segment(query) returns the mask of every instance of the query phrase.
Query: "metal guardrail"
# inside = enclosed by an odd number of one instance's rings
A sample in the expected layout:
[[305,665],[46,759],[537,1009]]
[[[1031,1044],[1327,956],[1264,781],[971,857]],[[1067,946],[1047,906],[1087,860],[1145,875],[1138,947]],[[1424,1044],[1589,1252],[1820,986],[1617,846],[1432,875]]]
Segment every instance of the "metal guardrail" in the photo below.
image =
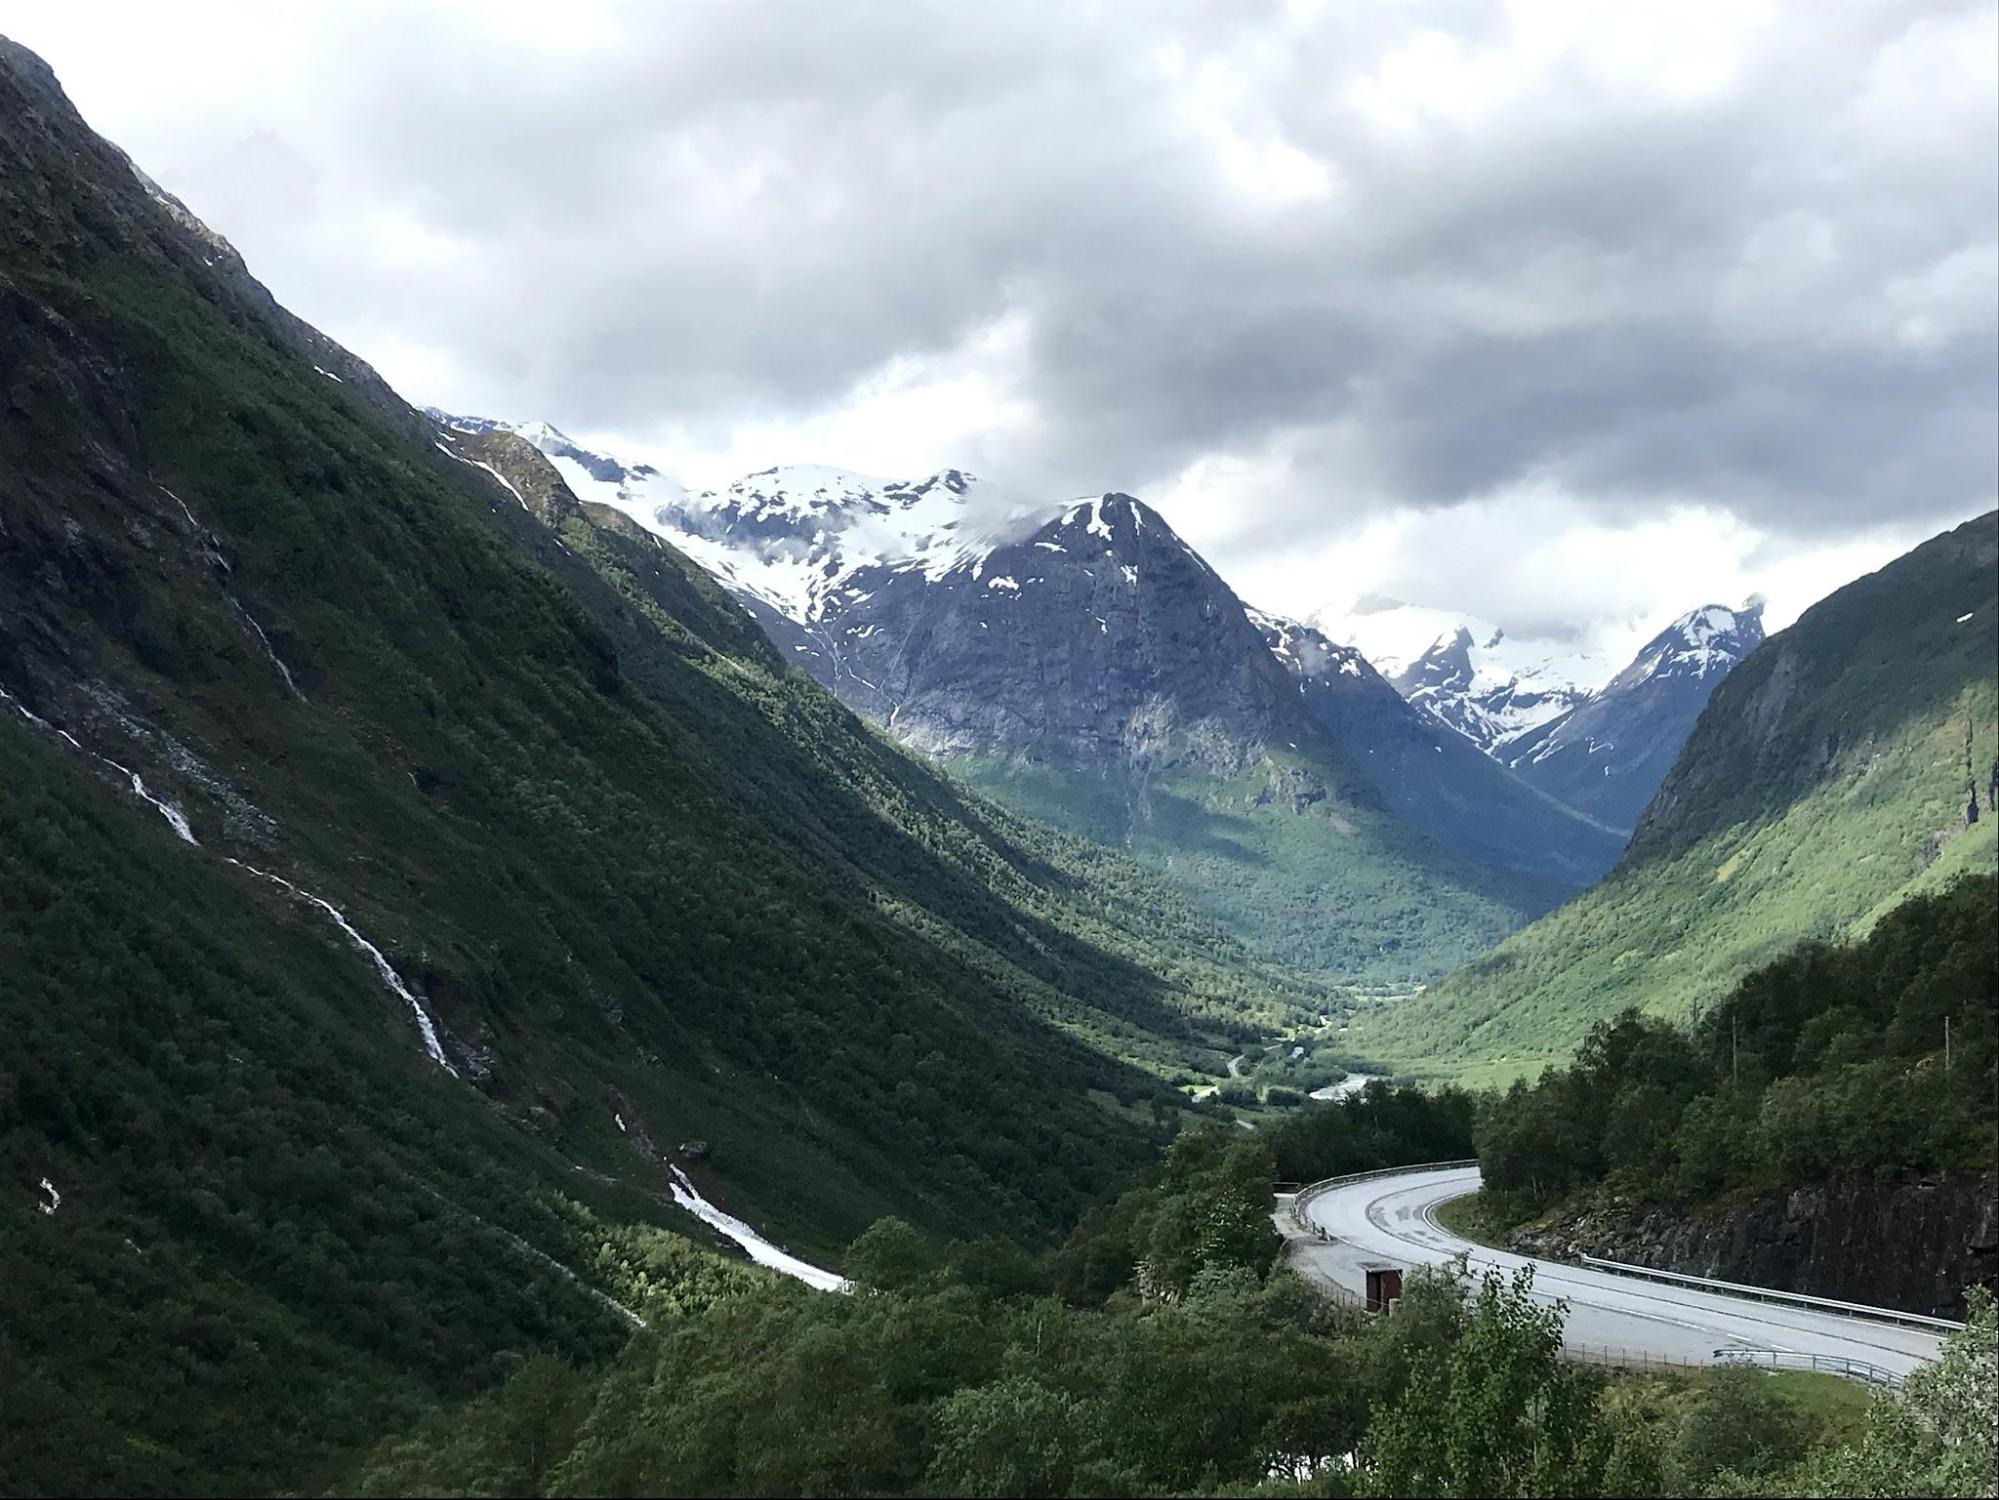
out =
[[1705,1368],[1705,1362],[1697,1358],[1667,1355],[1623,1347],[1565,1342],[1560,1351],[1560,1357],[1566,1361],[1616,1369],[1646,1371],[1654,1370],[1695,1371]]
[[1963,1331],[1965,1324],[1940,1318],[1743,1284],[1671,1272],[1584,1255],[1578,1257],[1580,1263],[1591,1269],[1716,1292],[1725,1295],[1799,1306],[1845,1316],[1951,1332]]
[[1293,1195],[1289,1212],[1293,1222],[1301,1232],[1327,1238],[1324,1231],[1304,1215],[1304,1205],[1317,1195],[1332,1188],[1357,1182],[1415,1172],[1451,1170],[1478,1166],[1477,1158],[1443,1162],[1425,1163],[1388,1167],[1323,1179],[1300,1187]]
[[1881,1388],[1898,1388],[1903,1377],[1878,1365],[1845,1357],[1795,1353],[1791,1351],[1749,1347],[1731,1346],[1713,1350],[1713,1362],[1718,1365],[1736,1365],[1805,1370],[1831,1374]]
[[[1712,1291],[1718,1294],[1806,1307],[1851,1317],[1951,1332],[1961,1331],[1966,1325],[1945,1319],[1649,1268],[1582,1254],[1579,1262],[1591,1269]],[[1882,1367],[1852,1359],[1730,1346],[1714,1351],[1715,1362],[1760,1363],[1776,1368],[1799,1368],[1831,1373],[1880,1387],[1898,1387],[1901,1378]],[[1332,1236],[1306,1216],[1305,1207],[1318,1194],[1343,1185],[1414,1172],[1455,1170],[1479,1165],[1476,1158],[1384,1168],[1341,1175],[1300,1186],[1292,1193],[1288,1214],[1298,1231],[1324,1241]],[[1605,1347],[1571,1346],[1565,1353],[1587,1362],[1641,1367],[1700,1363]],[[1345,1288],[1338,1288],[1345,1298],[1360,1299]]]

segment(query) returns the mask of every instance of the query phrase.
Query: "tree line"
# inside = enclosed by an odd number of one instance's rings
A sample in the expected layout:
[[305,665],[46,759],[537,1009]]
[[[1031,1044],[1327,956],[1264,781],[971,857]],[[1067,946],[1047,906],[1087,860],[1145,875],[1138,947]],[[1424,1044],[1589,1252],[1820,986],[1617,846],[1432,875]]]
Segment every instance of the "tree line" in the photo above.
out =
[[1751,974],[1688,1029],[1628,1011],[1593,1028],[1570,1065],[1518,1083],[1479,1112],[1475,1135],[1490,1207],[1515,1221],[1596,1186],[1666,1202],[1697,1204],[1739,1192],[1795,1188],[1842,1175],[1904,1177],[1924,1173],[1991,1170],[1995,1148],[1995,1016],[1999,1011],[1999,933],[1995,931],[1995,879],[1964,877],[1941,893],[1916,897],[1890,912],[1863,940],[1848,944],[1806,943]]

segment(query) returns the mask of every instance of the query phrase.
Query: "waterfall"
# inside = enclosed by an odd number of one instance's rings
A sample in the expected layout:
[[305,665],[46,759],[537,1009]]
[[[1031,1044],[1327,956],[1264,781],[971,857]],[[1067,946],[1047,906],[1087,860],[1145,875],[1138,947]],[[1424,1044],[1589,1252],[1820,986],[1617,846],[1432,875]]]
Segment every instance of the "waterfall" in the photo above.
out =
[[300,701],[305,701],[305,695],[296,683],[290,670],[278,655],[263,628],[240,601],[231,596],[229,601],[256,637],[267,657],[277,670],[291,696]]
[[229,857],[227,862],[282,887],[325,913],[353,943],[370,959],[383,983],[409,1006],[430,1058],[455,1078],[459,1075],[444,1053],[433,1021],[419,1000],[403,981],[378,948],[359,932],[339,909],[323,898],[279,876]]
[[801,1280],[821,1291],[851,1291],[851,1283],[834,1273],[812,1265],[791,1255],[763,1237],[747,1224],[702,1197],[691,1181],[678,1166],[668,1164],[670,1191],[677,1204],[700,1218],[743,1247],[755,1262]]
[[[358,932],[339,909],[323,898],[279,876],[226,855],[226,862],[282,887],[323,911],[371,961],[385,986],[410,1007],[428,1056],[454,1078],[459,1076],[442,1049],[437,1030],[428,1012],[375,945]],[[69,731],[57,729],[25,707],[13,694],[0,687],[0,699],[33,725],[59,736],[72,747],[118,772],[127,779],[132,792],[159,812],[184,842],[201,848],[186,817],[177,806],[151,793],[139,774],[117,762],[84,748]]]

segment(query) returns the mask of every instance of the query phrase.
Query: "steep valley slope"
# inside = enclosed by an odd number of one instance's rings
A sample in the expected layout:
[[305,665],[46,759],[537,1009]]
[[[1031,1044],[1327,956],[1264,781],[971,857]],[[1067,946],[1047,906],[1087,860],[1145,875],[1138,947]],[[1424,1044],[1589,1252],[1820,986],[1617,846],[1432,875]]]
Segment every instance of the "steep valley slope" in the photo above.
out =
[[1756,649],[1720,683],[1639,824],[1622,861],[1606,880],[1407,1005],[1373,1011],[1354,1026],[1357,1047],[1388,1062],[1472,1081],[1519,1077],[1567,1055],[1591,1024],[1631,1005],[1680,1019],[1713,1002],[1745,973],[1803,939],[1857,936],[1902,899],[1999,861],[1999,714],[1999,515],[1989,514],[1942,535],[1834,593]]
[[1298,675],[1222,578],[1142,500],[1115,492],[1048,507],[994,496],[977,477],[951,468],[913,481],[884,480],[814,465],[779,466],[697,497],[657,472],[584,449],[545,423],[511,424],[433,411],[443,443],[486,443],[509,431],[543,451],[583,503],[621,513],[686,550],[744,605],[781,651],[891,735],[1007,804],[1132,854],[1261,954],[1335,983],[1397,992],[1438,976],[1589,883],[1614,861],[1622,837],[1530,788],[1497,763],[1439,737],[1371,673],[1353,683]]
[[0,40],[0,974],[0,1383],[10,1394],[0,1468],[25,1489],[56,1472],[97,1489],[267,1489],[444,1394],[479,1388],[524,1347],[604,1354],[642,1317],[749,1271],[673,1201],[686,1180],[806,1253],[827,1257],[881,1213],[1043,1239],[1152,1152],[1180,1115],[1170,1078],[1218,1067],[1238,1034],[1323,1010],[1324,991],[1270,971],[1128,861],[1005,812],[908,756],[779,659],[757,626],[684,556],[555,486],[530,496],[477,453],[451,450],[360,361],[278,308],[228,247],[83,125],[40,60]]

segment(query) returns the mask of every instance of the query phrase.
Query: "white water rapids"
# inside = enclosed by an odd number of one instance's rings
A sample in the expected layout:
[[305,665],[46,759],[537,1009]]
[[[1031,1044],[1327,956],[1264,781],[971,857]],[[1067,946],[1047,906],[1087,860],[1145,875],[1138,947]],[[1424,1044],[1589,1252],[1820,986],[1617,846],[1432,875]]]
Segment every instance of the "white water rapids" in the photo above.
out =
[[851,1291],[851,1283],[837,1274],[812,1265],[790,1254],[766,1239],[744,1222],[703,1198],[679,1166],[668,1164],[669,1187],[676,1204],[703,1220],[740,1245],[755,1262],[800,1280],[822,1291]]

